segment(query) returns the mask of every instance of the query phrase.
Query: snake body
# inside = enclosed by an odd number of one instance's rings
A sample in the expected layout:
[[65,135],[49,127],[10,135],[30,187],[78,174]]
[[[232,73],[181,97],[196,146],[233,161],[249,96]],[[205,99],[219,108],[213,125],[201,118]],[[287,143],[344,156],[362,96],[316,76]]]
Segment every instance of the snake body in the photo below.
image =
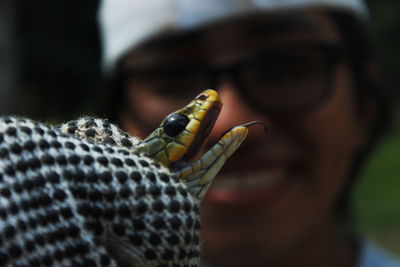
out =
[[[83,118],[55,127],[23,118],[1,117],[0,122],[0,266],[197,266],[200,251],[199,228],[199,202],[214,176],[225,160],[239,146],[247,131],[242,127],[239,134],[231,132],[213,148],[209,155],[177,171],[171,171],[169,166],[180,159],[183,155],[171,157],[176,151],[169,146],[168,159],[160,159],[161,149],[154,155],[154,132],[149,142],[129,135],[106,120],[94,118]],[[184,137],[195,131],[190,129],[188,124],[183,133]],[[170,138],[161,137],[168,144],[178,141]],[[156,130],[159,136],[163,134],[162,127]],[[179,114],[185,113],[180,109]]]

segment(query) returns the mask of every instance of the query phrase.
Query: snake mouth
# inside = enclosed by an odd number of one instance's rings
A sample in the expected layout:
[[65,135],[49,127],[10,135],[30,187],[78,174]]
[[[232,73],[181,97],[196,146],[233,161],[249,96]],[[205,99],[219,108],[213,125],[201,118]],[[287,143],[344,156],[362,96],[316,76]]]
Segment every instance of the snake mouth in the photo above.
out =
[[189,161],[193,159],[199,152],[210,134],[215,124],[221,110],[222,106],[222,102],[214,102],[208,110],[198,130],[197,134],[196,134],[192,143],[188,148],[186,153],[183,156],[181,160],[184,161]]
[[213,104],[208,108],[204,118],[201,121],[201,123],[190,146],[188,147],[186,152],[181,159],[175,162],[171,163],[170,169],[174,171],[178,171],[190,165],[205,143],[211,132],[215,124],[220,112],[223,104],[219,101],[211,103]]

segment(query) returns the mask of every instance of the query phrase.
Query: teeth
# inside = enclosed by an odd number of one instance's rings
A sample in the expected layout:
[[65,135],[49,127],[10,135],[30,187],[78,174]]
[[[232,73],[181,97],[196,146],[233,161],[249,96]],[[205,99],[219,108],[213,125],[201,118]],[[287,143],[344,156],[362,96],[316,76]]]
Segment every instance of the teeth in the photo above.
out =
[[243,188],[242,187],[242,183],[240,177],[236,175],[231,175],[227,176],[223,176],[219,177],[217,176],[212,186],[216,188],[233,189]]
[[285,171],[282,169],[277,169],[275,170],[265,171],[252,174],[248,174],[238,175],[240,174],[233,175],[229,175],[221,176],[217,177],[213,184],[213,188],[218,189],[245,191],[252,190],[258,190],[261,188],[266,188],[278,182],[283,180],[285,176]]

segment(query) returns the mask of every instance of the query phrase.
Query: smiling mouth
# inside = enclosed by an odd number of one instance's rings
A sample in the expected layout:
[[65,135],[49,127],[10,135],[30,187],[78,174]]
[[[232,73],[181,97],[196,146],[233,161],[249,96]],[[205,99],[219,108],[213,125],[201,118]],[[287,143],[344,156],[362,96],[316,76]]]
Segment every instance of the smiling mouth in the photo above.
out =
[[307,176],[307,172],[305,168],[304,162],[298,161],[290,161],[290,162],[270,164],[266,162],[260,166],[255,167],[256,169],[247,168],[246,170],[239,170],[235,172],[231,169],[227,172],[222,174],[216,179],[207,196],[207,200],[215,203],[226,204],[242,204],[251,205],[264,203],[268,203],[272,204],[280,198],[288,195],[287,193],[302,184]]
[[214,189],[234,191],[243,192],[250,192],[257,191],[263,188],[268,188],[276,183],[282,182],[286,175],[286,171],[280,168],[280,169],[261,171],[253,173],[241,175],[239,174],[236,175],[234,174],[223,176],[216,180],[213,186]]

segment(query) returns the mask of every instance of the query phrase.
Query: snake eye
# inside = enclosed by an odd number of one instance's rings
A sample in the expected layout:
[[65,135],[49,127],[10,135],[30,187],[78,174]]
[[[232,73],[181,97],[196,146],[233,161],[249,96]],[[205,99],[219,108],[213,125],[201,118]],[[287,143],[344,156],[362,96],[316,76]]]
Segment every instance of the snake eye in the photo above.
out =
[[181,133],[189,122],[189,119],[184,115],[177,113],[176,113],[169,115],[165,120],[164,125],[163,123],[163,128],[166,134],[171,137],[174,137]]
[[209,97],[205,94],[201,94],[197,96],[196,99],[201,100],[205,100]]

